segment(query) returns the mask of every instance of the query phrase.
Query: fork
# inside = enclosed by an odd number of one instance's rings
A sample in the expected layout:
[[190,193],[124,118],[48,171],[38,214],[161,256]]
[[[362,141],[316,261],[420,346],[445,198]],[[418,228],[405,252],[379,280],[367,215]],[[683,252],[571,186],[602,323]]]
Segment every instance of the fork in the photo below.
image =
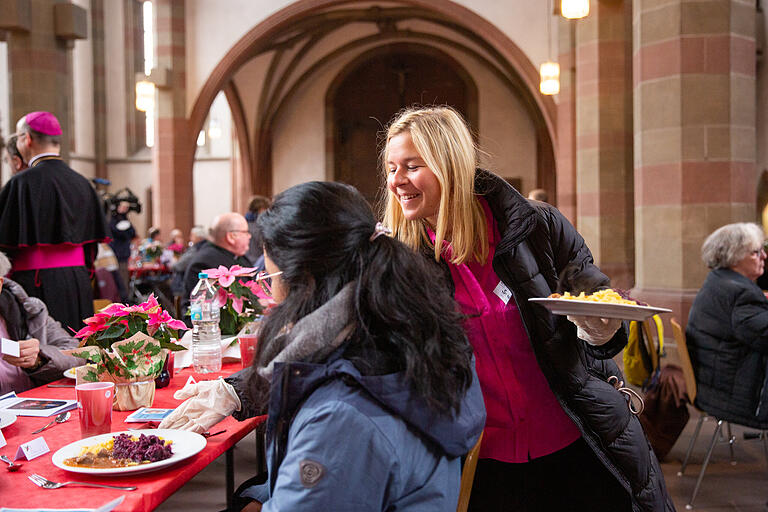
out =
[[33,474],[28,477],[32,482],[40,487],[47,489],[55,489],[69,485],[79,485],[112,489],[131,491],[138,488],[134,486],[118,486],[99,484],[87,482],[78,482],[72,481],[60,483],[51,481],[37,474]]

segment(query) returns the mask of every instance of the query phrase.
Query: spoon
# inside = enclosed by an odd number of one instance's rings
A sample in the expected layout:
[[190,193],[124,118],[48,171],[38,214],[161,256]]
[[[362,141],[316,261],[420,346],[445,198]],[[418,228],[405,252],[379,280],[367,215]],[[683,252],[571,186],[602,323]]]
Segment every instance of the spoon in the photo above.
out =
[[68,420],[71,416],[69,411],[65,411],[57,415],[54,420],[53,420],[46,425],[32,432],[34,434],[39,433],[51,426],[55,423],[58,424],[62,423]]
[[0,460],[7,463],[9,465],[6,469],[10,472],[14,472],[20,469],[22,465],[21,464],[17,464],[10,460],[7,456],[3,455],[0,455]]

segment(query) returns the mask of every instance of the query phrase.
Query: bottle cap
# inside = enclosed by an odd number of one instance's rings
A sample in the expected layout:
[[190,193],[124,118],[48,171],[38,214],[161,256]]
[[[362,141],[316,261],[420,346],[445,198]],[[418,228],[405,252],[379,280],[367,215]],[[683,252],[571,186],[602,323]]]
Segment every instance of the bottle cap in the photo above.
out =
[[200,272],[198,275],[198,278],[207,278],[208,276],[208,274],[204,272]]

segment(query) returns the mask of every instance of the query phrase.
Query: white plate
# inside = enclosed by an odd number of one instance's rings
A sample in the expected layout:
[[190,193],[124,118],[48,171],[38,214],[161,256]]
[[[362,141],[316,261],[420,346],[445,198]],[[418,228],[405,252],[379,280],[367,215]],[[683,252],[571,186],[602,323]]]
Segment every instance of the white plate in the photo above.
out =
[[[201,435],[193,432],[169,429],[143,429],[139,431],[131,431],[115,432],[94,436],[77,441],[63,447],[53,454],[52,461],[55,466],[70,472],[109,476],[154,471],[177,463],[195,455],[205,448],[207,443],[206,439]],[[82,447],[101,443],[122,433],[138,436],[141,434],[154,435],[173,442],[172,447],[173,454],[170,458],[156,462],[117,468],[96,468],[74,467],[65,465],[63,460],[80,455]]]
[[16,415],[6,411],[0,411],[0,429],[4,428],[12,424],[16,421],[17,417]]
[[530,298],[529,301],[544,306],[554,314],[559,315],[568,315],[591,316],[629,320],[642,321],[656,314],[672,312],[670,309],[647,306],[606,303],[571,299],[549,298]]
[[[73,367],[63,372],[63,376],[67,378],[74,379],[76,379],[76,370],[80,367]],[[89,364],[85,366],[91,366],[95,368],[96,364]]]

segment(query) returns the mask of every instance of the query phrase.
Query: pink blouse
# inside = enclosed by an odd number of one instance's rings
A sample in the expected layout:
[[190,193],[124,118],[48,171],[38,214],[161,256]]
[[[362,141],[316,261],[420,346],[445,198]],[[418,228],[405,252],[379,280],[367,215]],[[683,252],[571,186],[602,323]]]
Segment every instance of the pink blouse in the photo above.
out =
[[[581,433],[559,404],[537,362],[514,297],[507,293],[508,303],[502,299],[506,288],[492,269],[492,261],[500,236],[496,222],[485,199],[480,198],[488,225],[489,247],[488,259],[485,266],[475,262],[461,265],[448,264],[455,287],[455,297],[467,319],[464,325],[468,338],[474,349],[477,372],[483,393],[487,413],[487,417],[480,457],[512,463],[521,463],[556,452],[580,438]],[[444,242],[444,256],[450,257],[450,244]],[[434,244],[435,232],[428,230]]]

